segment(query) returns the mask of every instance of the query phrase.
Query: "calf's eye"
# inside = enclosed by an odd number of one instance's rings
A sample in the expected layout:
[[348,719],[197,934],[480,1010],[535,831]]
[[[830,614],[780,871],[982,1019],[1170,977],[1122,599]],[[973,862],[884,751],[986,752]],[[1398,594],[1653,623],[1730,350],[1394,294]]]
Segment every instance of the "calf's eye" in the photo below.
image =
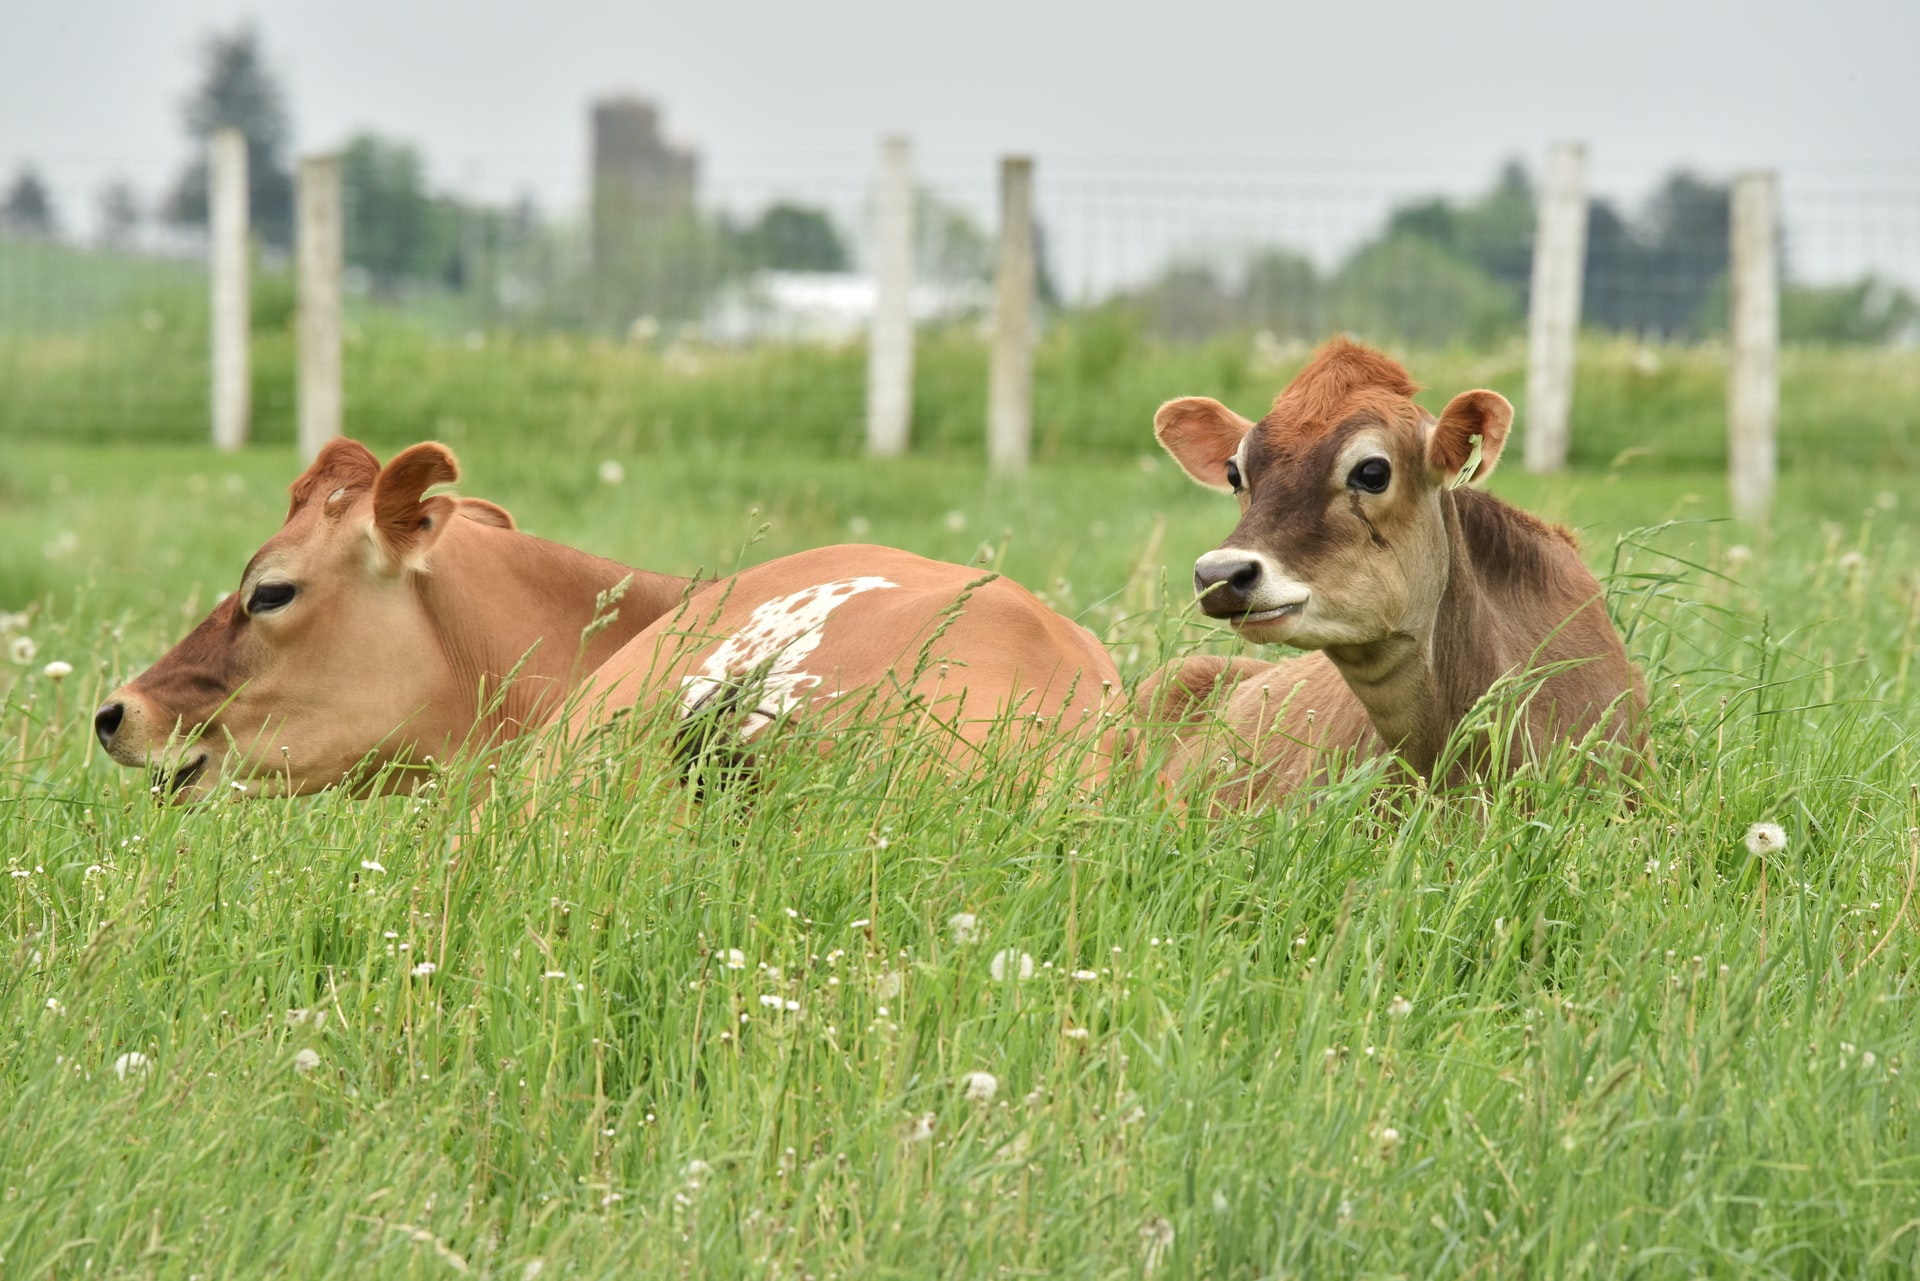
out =
[[274,611],[290,603],[298,592],[292,583],[278,582],[266,582],[256,586],[248,601],[247,612],[252,615]]
[[1226,463],[1226,477],[1231,488],[1236,493],[1240,491],[1243,483],[1240,471],[1235,460],[1229,459]]
[[1391,479],[1391,466],[1385,458],[1374,457],[1365,460],[1355,466],[1347,479],[1347,483],[1352,488],[1375,494],[1384,493]]

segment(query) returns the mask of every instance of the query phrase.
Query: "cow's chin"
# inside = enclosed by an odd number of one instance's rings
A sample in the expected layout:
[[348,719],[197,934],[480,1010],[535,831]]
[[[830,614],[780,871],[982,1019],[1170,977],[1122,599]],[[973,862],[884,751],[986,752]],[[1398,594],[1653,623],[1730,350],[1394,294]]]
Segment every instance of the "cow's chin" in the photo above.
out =
[[184,806],[231,800],[235,801],[288,796],[297,790],[285,773],[235,771],[227,753],[196,745],[149,766],[151,789],[156,800],[163,804]]

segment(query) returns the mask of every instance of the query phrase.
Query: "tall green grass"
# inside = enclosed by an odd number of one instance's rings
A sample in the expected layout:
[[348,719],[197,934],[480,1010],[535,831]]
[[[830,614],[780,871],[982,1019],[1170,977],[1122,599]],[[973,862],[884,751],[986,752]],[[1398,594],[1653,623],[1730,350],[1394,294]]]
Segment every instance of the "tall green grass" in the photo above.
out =
[[[1041,785],[1024,759],[951,783],[911,749],[872,739],[771,756],[758,786],[689,794],[625,770],[666,750],[647,740],[528,815],[530,761],[446,770],[414,797],[156,808],[140,775],[108,767],[86,733],[97,691],[181,635],[279,521],[284,458],[165,448],[19,448],[0,486],[0,609],[29,608],[37,655],[0,678],[0,843],[10,959],[0,978],[0,1272],[9,1277],[739,1275],[1912,1275],[1920,1261],[1914,1017],[1920,507],[1895,477],[1841,469],[1789,471],[1771,530],[1724,524],[1718,477],[1617,470],[1495,483],[1537,510],[1576,521],[1651,690],[1656,774],[1631,796],[1589,790],[1572,759],[1456,795],[1403,787],[1375,768],[1264,813],[1199,819],[1129,773],[1096,797]],[[728,567],[849,532],[959,560],[983,552],[1113,639],[1129,678],[1213,632],[1180,624],[1186,567],[1230,525],[1230,506],[1161,469],[1088,461],[1006,484],[950,459],[877,466],[758,450],[532,449],[474,433],[464,491],[500,499],[536,530],[659,568]],[[1779,823],[1786,848],[1754,857],[1743,840],[1751,823]],[[602,453],[626,462],[619,486],[595,478]]]
[[[688,344],[629,344],[571,334],[473,333],[454,339],[423,328],[402,314],[370,307],[356,314],[343,351],[346,431],[388,450],[431,436],[459,445],[658,454],[713,450],[814,457],[855,457],[864,445],[865,350],[779,346],[740,350]],[[194,444],[208,438],[206,300],[176,289],[144,298],[78,331],[0,328],[0,450],[21,442],[84,444]],[[1152,412],[1172,394],[1210,394],[1257,418],[1308,354],[1238,334],[1192,346],[1145,337],[1123,314],[1102,311],[1061,317],[1048,330],[1036,356],[1034,451],[1040,461],[1135,458],[1148,447]],[[1663,347],[1595,335],[1581,343],[1572,431],[1574,464],[1602,468],[1622,458],[1650,468],[1723,466],[1727,355],[1719,346]],[[1794,347],[1781,356],[1780,452],[1784,466],[1876,468],[1910,476],[1920,469],[1920,353],[1902,349]],[[988,354],[977,333],[951,330],[924,332],[915,357],[914,448],[939,458],[983,454]],[[284,279],[265,274],[255,298],[252,394],[254,439],[282,446],[294,437],[295,385],[292,296]],[[1428,385],[1431,408],[1470,386],[1495,386],[1525,410],[1525,348],[1517,342],[1491,352],[1443,349],[1399,353]]]

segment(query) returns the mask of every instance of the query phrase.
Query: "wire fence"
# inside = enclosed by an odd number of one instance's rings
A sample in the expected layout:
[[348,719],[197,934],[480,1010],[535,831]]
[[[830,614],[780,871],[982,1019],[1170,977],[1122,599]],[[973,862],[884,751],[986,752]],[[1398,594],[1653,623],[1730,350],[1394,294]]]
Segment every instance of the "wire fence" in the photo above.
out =
[[[347,430],[378,439],[482,433],[587,437],[638,450],[737,439],[830,453],[861,446],[863,333],[875,298],[869,275],[872,175],[857,172],[748,175],[621,203],[603,191],[565,211],[511,195],[521,187],[469,166],[460,195],[430,188],[403,156],[375,153],[343,157]],[[1474,186],[1451,174],[1319,169],[1273,176],[1052,173],[1041,156],[1036,179],[1042,319],[1035,406],[1039,456],[1138,449],[1140,408],[1179,391],[1266,396],[1307,346],[1336,329],[1522,384],[1537,191],[1518,165]],[[205,440],[208,415],[208,310],[204,231],[171,223],[90,161],[45,169],[62,207],[39,225],[10,204],[0,231],[0,436],[44,440]],[[1590,198],[1583,298],[1585,414],[1716,406],[1727,312],[1728,184],[1722,177],[1674,174],[1645,196]],[[1920,175],[1797,175],[1784,172],[1781,331],[1788,349],[1834,353],[1828,363],[1908,370],[1920,325]],[[993,175],[934,171],[917,175],[913,310],[921,334],[912,428],[917,448],[973,449],[981,434],[995,229]],[[256,215],[252,294],[254,439],[292,436],[295,298],[286,218]],[[1826,366],[1790,353],[1784,372],[1783,430],[1813,432],[1815,388],[1795,394],[1795,369]],[[1866,448],[1903,459],[1918,429],[1897,407]],[[1642,443],[1617,431],[1576,427],[1576,463]],[[89,181],[99,195],[88,218],[75,207]]]

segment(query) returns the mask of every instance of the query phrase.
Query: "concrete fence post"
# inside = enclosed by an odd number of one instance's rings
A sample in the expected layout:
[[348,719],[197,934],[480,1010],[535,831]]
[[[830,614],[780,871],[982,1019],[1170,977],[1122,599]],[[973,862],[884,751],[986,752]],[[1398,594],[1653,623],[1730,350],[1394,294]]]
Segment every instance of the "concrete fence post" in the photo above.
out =
[[1747,519],[1764,520],[1772,501],[1777,471],[1776,434],[1778,395],[1779,284],[1778,279],[1778,178],[1773,170],[1740,174],[1734,182],[1731,204],[1731,263],[1729,293],[1731,360],[1728,399],[1729,441],[1729,487],[1735,514]]
[[1018,472],[1028,466],[1031,442],[1035,282],[1036,278],[1032,203],[1033,189],[1033,163],[1030,157],[1012,156],[1002,159],[1000,178],[1000,218],[989,392],[988,451],[990,467],[995,471]]
[[875,300],[869,335],[867,402],[867,453],[875,457],[898,456],[907,451],[911,425],[915,326],[911,310],[914,232],[914,194],[910,138],[893,134],[881,139],[878,181],[875,193],[872,260]]
[[335,155],[303,157],[298,173],[298,361],[298,447],[302,463],[311,462],[328,439],[341,434],[343,410],[342,367],[342,245],[340,165]]
[[1564,470],[1568,460],[1577,342],[1581,317],[1588,214],[1586,183],[1587,154],[1584,143],[1561,141],[1551,145],[1538,208],[1532,268],[1529,325],[1527,409],[1525,427],[1525,467],[1532,473]]
[[246,442],[250,412],[250,355],[248,162],[245,136],[238,130],[224,127],[212,137],[209,155],[209,249],[211,289],[211,398],[213,443],[221,450],[237,450]]

